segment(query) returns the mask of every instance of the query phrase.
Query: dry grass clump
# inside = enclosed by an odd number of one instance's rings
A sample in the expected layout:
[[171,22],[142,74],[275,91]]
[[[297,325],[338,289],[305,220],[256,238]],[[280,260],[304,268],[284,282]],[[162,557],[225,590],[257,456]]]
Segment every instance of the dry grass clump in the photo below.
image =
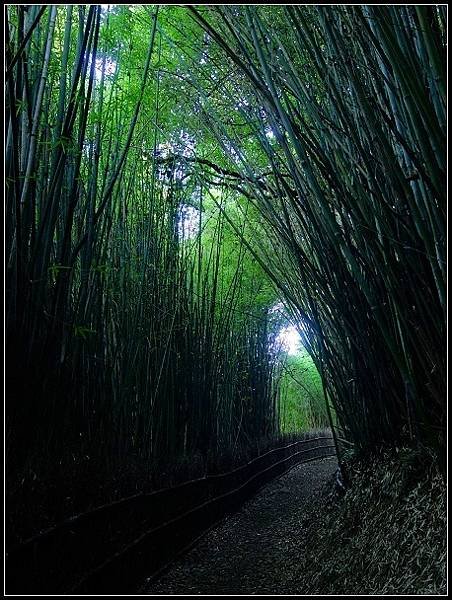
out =
[[428,454],[403,448],[391,454],[385,453],[366,463],[356,461],[349,466],[353,483],[342,500],[334,500],[330,494],[330,504],[326,513],[317,517],[310,515],[306,535],[306,559],[299,566],[298,575],[305,588],[297,593],[412,594],[444,594],[446,590],[446,488],[443,478]]

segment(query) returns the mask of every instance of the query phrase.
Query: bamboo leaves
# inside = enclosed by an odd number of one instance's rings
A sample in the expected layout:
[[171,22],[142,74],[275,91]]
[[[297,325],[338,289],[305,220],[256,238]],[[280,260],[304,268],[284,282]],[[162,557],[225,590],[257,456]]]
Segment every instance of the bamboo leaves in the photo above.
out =
[[[274,149],[262,142],[279,191],[270,204],[259,194],[256,205],[273,228],[276,240],[284,241],[285,251],[275,242],[292,279],[272,261],[271,269],[281,289],[291,287],[289,300],[302,311],[318,313],[324,339],[332,351],[324,354],[327,384],[346,428],[353,429],[356,442],[373,445],[379,437],[394,439],[403,429],[403,418],[395,417],[395,406],[405,413],[405,384],[408,380],[417,402],[417,419],[424,420],[424,430],[416,433],[433,443],[437,418],[424,399],[435,345],[444,341],[444,328],[440,326],[436,344],[431,337],[434,319],[430,310],[420,309],[428,295],[440,320],[445,306],[443,261],[445,221],[440,211],[444,201],[444,48],[439,13],[435,9],[403,7],[335,7],[243,8],[238,19],[227,7],[210,11],[210,19],[191,10],[197,20],[250,80],[256,105],[264,106],[279,146],[284,172],[274,159]],[[352,372],[356,383],[352,396],[342,384]],[[289,173],[300,202],[295,202],[285,175]],[[245,156],[244,169],[253,171],[253,156]],[[351,339],[359,352],[349,365]],[[376,348],[385,348],[386,356],[373,354]],[[303,69],[308,58],[312,75]],[[293,28],[289,28],[283,18],[286,13]],[[283,214],[284,232],[279,219]],[[427,350],[426,339],[433,345]],[[437,406],[440,399],[430,400]]]

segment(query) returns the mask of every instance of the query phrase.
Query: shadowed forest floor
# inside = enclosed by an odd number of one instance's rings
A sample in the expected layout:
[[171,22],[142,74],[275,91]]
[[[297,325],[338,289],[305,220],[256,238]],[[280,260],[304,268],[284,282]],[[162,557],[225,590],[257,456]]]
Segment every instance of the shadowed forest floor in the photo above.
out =
[[300,466],[263,488],[260,493],[237,513],[212,530],[192,551],[175,563],[171,569],[158,580],[144,585],[142,591],[149,594],[399,594],[444,594],[446,589],[446,490],[444,481],[434,463],[428,464],[425,458],[408,449],[400,449],[393,455],[387,452],[375,461],[354,461],[347,466],[353,482],[344,497],[337,497],[333,477],[338,463],[331,459]]
[[203,540],[184,557],[179,560],[161,579],[144,586],[144,592],[151,594],[230,594],[291,593],[288,581],[288,568],[299,559],[299,541],[302,536],[307,509],[321,502],[320,493],[337,469],[337,459],[325,459],[320,462],[299,466],[275,481],[265,486],[255,498],[245,504],[243,508],[207,534]]

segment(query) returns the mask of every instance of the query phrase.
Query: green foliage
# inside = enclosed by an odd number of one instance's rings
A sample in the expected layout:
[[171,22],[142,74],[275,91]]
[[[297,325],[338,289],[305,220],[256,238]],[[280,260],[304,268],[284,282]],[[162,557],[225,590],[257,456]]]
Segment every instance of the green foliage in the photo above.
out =
[[[7,12],[6,170],[7,340],[12,389],[7,405],[9,456],[19,464],[91,454],[110,466],[134,456],[147,463],[201,452],[206,457],[237,453],[256,439],[326,424],[323,387],[346,437],[363,447],[407,437],[440,446],[444,443],[445,303],[445,13],[441,7],[193,6],[119,5],[106,12],[97,5],[13,6]],[[305,354],[282,361],[270,344],[280,325],[270,308],[283,299],[288,316],[302,331],[311,360]],[[199,233],[184,241],[180,234],[181,207],[199,209]],[[24,36],[37,18],[28,43]]]
[[[438,447],[437,431],[441,431],[439,446],[443,449],[445,413],[445,312],[445,114],[444,77],[445,70],[444,11],[434,6],[424,12],[413,7],[267,7],[230,7],[211,7],[202,12],[190,6],[190,12],[228,61],[223,70],[231,74],[213,99],[211,93],[202,104],[210,119],[208,123],[224,150],[233,144],[240,156],[239,169],[270,233],[272,252],[260,249],[256,252],[299,323],[306,323],[311,353],[322,372],[325,385],[346,435],[362,447],[409,437]],[[247,138],[217,106],[227,96],[231,107],[232,97],[247,99],[239,109],[261,150],[257,152]],[[268,172],[262,185],[260,166],[266,162]]]
[[295,433],[299,431],[321,429],[329,426],[328,417],[326,410],[323,389],[320,375],[314,363],[306,350],[302,349],[298,354],[287,356],[282,368],[280,383],[281,396],[280,407],[280,420],[282,433]]

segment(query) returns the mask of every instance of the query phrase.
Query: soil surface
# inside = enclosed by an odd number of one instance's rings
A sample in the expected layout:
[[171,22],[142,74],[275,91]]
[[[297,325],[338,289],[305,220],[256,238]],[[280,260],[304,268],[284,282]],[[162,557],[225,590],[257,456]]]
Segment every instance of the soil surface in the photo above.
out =
[[328,458],[296,467],[278,479],[268,484],[236,514],[228,517],[208,533],[190,552],[178,559],[166,573],[156,580],[147,582],[140,591],[141,594],[157,595],[161,594],[200,595],[239,594],[243,595],[264,594],[297,594],[297,582],[292,575],[292,565],[300,562],[300,551],[309,551],[309,540],[302,540],[307,524],[306,519],[308,514],[317,504],[320,512],[325,499],[321,492],[332,478],[337,468],[336,458]]

